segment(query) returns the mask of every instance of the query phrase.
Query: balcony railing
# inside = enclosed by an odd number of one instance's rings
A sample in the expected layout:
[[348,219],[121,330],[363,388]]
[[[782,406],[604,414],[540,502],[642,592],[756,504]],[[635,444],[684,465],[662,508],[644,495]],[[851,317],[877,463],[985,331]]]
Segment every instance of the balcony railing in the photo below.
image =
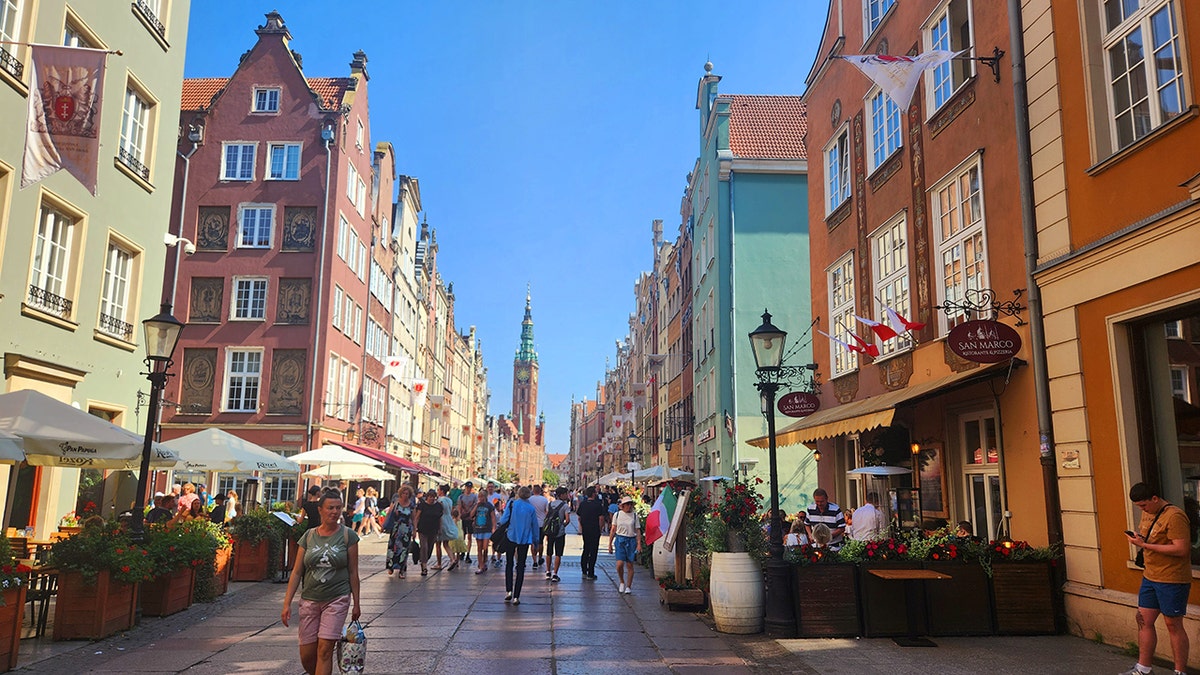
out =
[[72,301],[35,285],[30,285],[28,298],[29,304],[66,319],[70,318],[73,305]]
[[99,324],[101,330],[111,335],[122,339],[126,341],[131,341],[133,337],[134,326],[117,318],[101,312]]
[[24,66],[16,57],[5,49],[0,46],[0,67],[18,79],[22,78]]
[[154,29],[160,37],[165,37],[165,27],[151,8],[144,0],[134,0],[133,5],[143,16]]
[[118,159],[120,162],[140,176],[144,180],[149,180],[150,173],[148,167],[143,164],[128,151],[123,147],[118,150]]

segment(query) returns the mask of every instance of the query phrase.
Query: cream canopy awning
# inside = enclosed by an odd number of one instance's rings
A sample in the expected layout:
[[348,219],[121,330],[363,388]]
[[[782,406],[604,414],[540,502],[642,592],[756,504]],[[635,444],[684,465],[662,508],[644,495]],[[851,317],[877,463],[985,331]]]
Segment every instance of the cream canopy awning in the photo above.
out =
[[[912,403],[995,376],[1009,367],[1009,362],[987,364],[977,368],[914,384],[901,389],[819,411],[777,432],[776,443],[779,447],[814,441],[864,431],[891,424],[897,405]],[[767,435],[748,440],[749,445],[761,448],[768,448],[769,440]],[[1013,359],[1012,364],[1014,368],[1025,364],[1020,359]]]

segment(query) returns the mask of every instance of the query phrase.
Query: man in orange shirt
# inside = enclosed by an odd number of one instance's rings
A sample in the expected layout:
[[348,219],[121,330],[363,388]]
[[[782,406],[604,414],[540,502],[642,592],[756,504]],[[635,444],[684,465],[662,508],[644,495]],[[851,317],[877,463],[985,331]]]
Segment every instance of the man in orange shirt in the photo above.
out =
[[1144,483],[1137,483],[1130,488],[1129,498],[1142,512],[1137,533],[1125,533],[1130,544],[1142,550],[1144,555],[1143,581],[1139,593],[1137,614],[1139,657],[1137,664],[1123,675],[1144,675],[1151,672],[1153,659],[1157,644],[1157,636],[1154,625],[1159,615],[1163,615],[1170,638],[1176,675],[1185,673],[1188,658],[1189,642],[1183,623],[1191,587],[1190,528],[1186,512],[1162,499],[1153,488]]

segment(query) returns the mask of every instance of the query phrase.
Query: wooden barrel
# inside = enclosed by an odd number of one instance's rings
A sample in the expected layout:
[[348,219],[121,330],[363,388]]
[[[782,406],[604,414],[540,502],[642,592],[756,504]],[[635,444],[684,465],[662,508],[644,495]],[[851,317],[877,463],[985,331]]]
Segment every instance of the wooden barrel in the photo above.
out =
[[712,555],[710,586],[710,601],[717,630],[724,633],[751,634],[763,631],[764,603],[764,582],[761,567],[746,553],[714,553]]

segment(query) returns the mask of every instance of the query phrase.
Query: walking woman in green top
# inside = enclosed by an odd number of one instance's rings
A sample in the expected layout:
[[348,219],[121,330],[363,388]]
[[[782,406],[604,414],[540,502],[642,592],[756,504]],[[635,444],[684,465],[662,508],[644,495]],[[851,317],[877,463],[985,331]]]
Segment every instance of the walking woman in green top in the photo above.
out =
[[353,621],[361,616],[358,562],[358,535],[342,523],[343,504],[339,491],[333,489],[322,492],[318,504],[321,521],[319,526],[308,530],[299,540],[296,561],[290,577],[281,615],[282,623],[288,627],[291,616],[291,604],[298,587],[303,582],[299,610],[299,648],[302,666],[309,675],[328,675],[332,673],[335,647],[343,632],[348,610]]

